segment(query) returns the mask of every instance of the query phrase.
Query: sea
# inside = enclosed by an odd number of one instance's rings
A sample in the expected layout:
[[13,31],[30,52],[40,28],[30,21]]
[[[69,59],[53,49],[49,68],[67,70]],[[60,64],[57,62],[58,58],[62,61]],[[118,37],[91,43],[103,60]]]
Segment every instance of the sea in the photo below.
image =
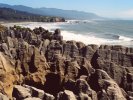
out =
[[7,26],[18,25],[24,27],[28,27],[32,29],[36,27],[42,27],[50,31],[54,32],[55,29],[61,29],[61,33],[63,37],[63,39],[69,41],[69,40],[73,40],[85,43],[87,45],[91,44],[104,45],[120,45],[128,47],[133,47],[133,20],[68,20],[65,22],[48,23],[40,22],[31,22],[15,23],[11,23],[7,24]]

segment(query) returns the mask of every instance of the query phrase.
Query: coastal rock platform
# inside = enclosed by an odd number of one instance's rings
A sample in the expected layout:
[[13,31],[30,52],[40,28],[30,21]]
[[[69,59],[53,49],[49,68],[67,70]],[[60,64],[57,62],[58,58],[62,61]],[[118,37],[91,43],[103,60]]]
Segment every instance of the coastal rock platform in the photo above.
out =
[[125,47],[118,45],[110,46],[112,45],[100,45],[102,46],[94,45],[85,45],[84,43],[73,41],[67,41],[63,40],[63,35],[62,37],[61,32],[58,28],[53,33],[48,31],[41,27],[32,30],[28,28],[23,28],[16,26],[8,28],[0,25],[0,100],[133,100],[133,48]]

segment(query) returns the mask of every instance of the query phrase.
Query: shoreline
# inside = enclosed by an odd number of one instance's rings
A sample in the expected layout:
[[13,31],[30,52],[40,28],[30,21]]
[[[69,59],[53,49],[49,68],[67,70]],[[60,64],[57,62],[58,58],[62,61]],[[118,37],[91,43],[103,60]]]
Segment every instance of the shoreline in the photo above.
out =
[[[87,45],[91,44],[95,44],[100,46],[101,45],[121,45],[127,47],[133,47],[132,42],[133,41],[127,41],[130,39],[124,36],[120,36],[120,38],[123,38],[119,40],[109,40],[111,39],[97,37],[92,35],[93,36],[89,35],[83,34],[78,33],[65,30],[62,29],[62,25],[69,24],[66,22],[49,22],[51,23],[43,22],[19,22],[15,23],[11,22],[13,23],[5,23],[1,25],[8,26],[8,27],[11,26],[17,25],[23,27],[27,27],[33,29],[36,27],[42,27],[52,32],[56,29],[61,29],[61,33],[63,36],[65,38],[63,39],[68,41],[72,40],[82,42],[86,44]],[[123,41],[123,39],[125,39],[127,40],[125,40]],[[80,41],[79,39],[80,36]]]

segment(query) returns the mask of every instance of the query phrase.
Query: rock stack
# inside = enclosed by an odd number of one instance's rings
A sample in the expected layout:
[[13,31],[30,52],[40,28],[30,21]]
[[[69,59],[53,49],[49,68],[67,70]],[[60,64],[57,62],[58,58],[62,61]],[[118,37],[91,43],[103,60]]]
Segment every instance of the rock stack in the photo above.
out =
[[101,45],[100,47],[96,45],[86,45],[80,42],[72,41],[65,41],[61,35],[61,31],[57,28],[53,33],[48,31],[41,27],[32,30],[28,28],[22,28],[18,26],[7,28],[3,26],[0,30],[0,100],[133,100],[133,48],[131,48],[115,45],[117,46]]

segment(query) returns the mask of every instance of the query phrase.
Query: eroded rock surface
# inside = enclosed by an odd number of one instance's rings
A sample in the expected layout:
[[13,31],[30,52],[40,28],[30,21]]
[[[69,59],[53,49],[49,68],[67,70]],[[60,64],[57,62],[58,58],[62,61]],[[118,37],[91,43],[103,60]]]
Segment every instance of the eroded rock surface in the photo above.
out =
[[80,42],[72,41],[64,41],[60,30],[56,29],[53,33],[48,31],[41,27],[32,30],[28,28],[22,28],[18,26],[7,28],[5,27],[0,30],[0,94],[0,98],[6,98],[11,99],[15,98],[18,100],[132,100],[133,96],[133,48],[131,48],[120,46],[115,46],[101,45],[100,47],[96,45],[86,45]]

